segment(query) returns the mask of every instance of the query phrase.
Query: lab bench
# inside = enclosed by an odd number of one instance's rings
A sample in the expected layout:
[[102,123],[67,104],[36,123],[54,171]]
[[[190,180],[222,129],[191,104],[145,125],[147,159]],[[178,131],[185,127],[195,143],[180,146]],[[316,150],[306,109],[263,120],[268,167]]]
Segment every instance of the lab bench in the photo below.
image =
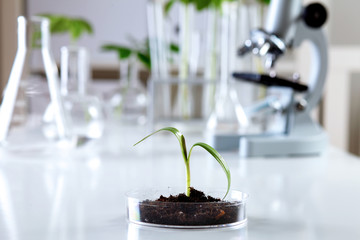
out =
[[[143,128],[134,129],[119,127],[99,141],[91,142],[77,149],[61,150],[49,148],[45,151],[28,153],[15,153],[0,151],[0,240],[80,239],[127,239],[132,240],[155,239],[242,239],[278,239],[327,239],[360,239],[360,159],[330,146],[320,156],[269,158],[241,158],[237,152],[221,153],[230,166],[232,177],[232,188],[249,194],[247,205],[248,223],[239,227],[211,229],[168,229],[142,226],[127,222],[125,193],[136,188],[157,188],[173,186],[185,186],[185,168],[177,140],[170,134],[159,134],[135,147],[131,146],[147,133]],[[227,183],[226,177],[219,165],[203,150],[195,148],[191,162],[192,185],[200,190],[209,188],[226,189]],[[191,134],[186,138],[189,144],[204,140],[200,134]]]

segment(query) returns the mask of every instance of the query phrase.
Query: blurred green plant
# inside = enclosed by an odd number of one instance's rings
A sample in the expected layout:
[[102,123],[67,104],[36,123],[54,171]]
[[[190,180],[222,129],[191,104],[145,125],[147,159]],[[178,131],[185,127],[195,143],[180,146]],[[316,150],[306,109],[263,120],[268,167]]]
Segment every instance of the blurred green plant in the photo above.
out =
[[262,4],[269,5],[271,1],[272,0],[257,0],[258,2]]
[[[193,4],[199,12],[200,11],[212,7],[216,9],[221,9],[221,6],[223,2],[233,2],[238,0],[170,0],[164,4],[164,10],[165,14],[168,14],[175,2],[180,2],[186,5]],[[268,5],[269,4],[271,0],[255,0],[260,3]]]
[[179,2],[186,5],[193,4],[199,12],[200,11],[212,7],[216,9],[221,9],[221,6],[223,2],[228,2],[237,1],[235,0],[169,0],[164,6],[164,10],[165,14],[168,14],[175,2]]
[[148,40],[145,40],[145,41],[139,44],[137,41],[133,42],[133,46],[129,46],[117,44],[106,44],[101,46],[102,50],[107,51],[115,51],[117,54],[120,61],[128,59],[133,56],[135,55],[137,60],[142,63],[145,68],[149,70],[151,69],[150,49]]
[[45,17],[49,19],[50,23],[50,33],[53,34],[64,34],[68,33],[70,36],[73,43],[77,42],[82,35],[86,33],[89,34],[93,34],[94,31],[92,26],[88,20],[81,18],[76,18],[63,15],[53,14],[39,14],[39,16]]
[[[101,46],[102,50],[107,51],[115,51],[117,54],[120,61],[128,59],[133,56],[135,56],[138,61],[142,63],[145,68],[150,71],[151,69],[151,65],[150,48],[149,41],[147,38],[144,42],[139,42],[133,39],[134,38],[129,38],[129,41],[132,42],[132,46],[121,45],[117,44],[106,44]],[[179,48],[177,44],[173,43],[171,43],[169,47],[169,50],[174,53],[178,53],[179,52]]]

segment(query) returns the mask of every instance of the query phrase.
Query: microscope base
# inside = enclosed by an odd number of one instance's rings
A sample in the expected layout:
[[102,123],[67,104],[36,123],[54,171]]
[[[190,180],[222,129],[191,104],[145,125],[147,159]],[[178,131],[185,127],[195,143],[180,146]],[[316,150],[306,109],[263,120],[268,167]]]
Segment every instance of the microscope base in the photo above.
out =
[[287,135],[235,135],[223,135],[219,134],[211,136],[210,141],[213,147],[219,151],[239,151],[240,156],[244,157],[285,156],[308,155],[317,155],[323,152],[327,144],[328,140],[327,134],[318,126],[313,126],[312,133],[308,131],[295,131],[291,134]]
[[300,135],[286,135],[267,137],[260,137],[262,136],[240,138],[239,143],[239,152],[240,156],[245,157],[275,156],[285,156],[308,155],[317,155],[321,153],[325,148],[327,144],[327,137],[326,133],[322,131],[322,132],[312,135],[308,135],[304,136]]

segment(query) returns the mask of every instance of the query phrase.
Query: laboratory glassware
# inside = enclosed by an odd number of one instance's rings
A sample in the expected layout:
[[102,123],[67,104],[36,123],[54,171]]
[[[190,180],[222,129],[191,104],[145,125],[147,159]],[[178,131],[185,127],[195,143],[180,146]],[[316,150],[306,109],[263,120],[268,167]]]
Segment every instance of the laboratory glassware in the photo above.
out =
[[221,22],[221,45],[220,62],[220,85],[217,91],[215,106],[212,113],[209,118],[207,125],[208,129],[212,132],[221,133],[238,133],[248,125],[248,119],[238,98],[237,93],[234,88],[230,86],[231,72],[235,67],[236,58],[235,49],[237,37],[237,33],[236,29],[237,25],[237,3],[227,3],[223,5],[223,10]]
[[[35,150],[42,150],[51,143],[63,143],[70,140],[70,135],[66,116],[62,100],[60,94],[59,81],[57,68],[50,49],[50,45],[49,20],[41,17],[32,17],[27,19],[21,15],[18,19],[18,47],[16,55],[5,91],[0,111],[0,141],[2,146],[12,150],[20,151]],[[50,104],[53,106],[54,117],[54,121],[48,122],[44,120],[44,113]]]
[[101,102],[98,96],[88,93],[88,83],[90,79],[89,53],[85,47],[73,46],[65,46],[61,48],[61,92],[63,96],[65,109],[66,112],[69,117],[69,122],[72,135],[76,138],[78,142],[84,139],[95,139],[99,138],[103,135],[104,127],[104,113]]
[[145,88],[140,81],[139,76],[139,64],[133,55],[127,60],[121,61],[120,66],[120,80],[119,87],[113,91],[107,94],[108,104],[110,108],[109,110],[109,114],[115,122],[119,122],[123,124],[130,125],[145,125],[147,118],[146,119],[147,109],[147,94]]

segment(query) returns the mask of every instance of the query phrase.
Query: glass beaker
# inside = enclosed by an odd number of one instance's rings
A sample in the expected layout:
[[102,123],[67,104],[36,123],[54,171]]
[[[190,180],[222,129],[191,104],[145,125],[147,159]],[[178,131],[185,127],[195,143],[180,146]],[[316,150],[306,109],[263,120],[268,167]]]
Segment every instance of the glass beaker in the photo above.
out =
[[100,100],[97,96],[88,94],[87,92],[88,82],[90,78],[89,57],[87,49],[83,47],[71,46],[65,46],[61,48],[61,90],[64,100],[65,111],[69,117],[69,124],[72,135],[77,138],[77,141],[83,141],[84,138],[89,139],[96,139],[102,136],[104,128],[104,117],[102,105]]
[[[0,110],[0,141],[2,146],[12,150],[42,150],[51,142],[62,142],[69,139],[68,125],[62,100],[60,94],[59,81],[57,68],[50,49],[50,45],[49,20],[41,17],[31,17],[28,22],[25,17],[21,16],[18,19],[18,48],[14,62],[4,94],[2,104]],[[44,113],[50,103],[53,105],[54,115],[54,119],[51,123],[44,121]]]

